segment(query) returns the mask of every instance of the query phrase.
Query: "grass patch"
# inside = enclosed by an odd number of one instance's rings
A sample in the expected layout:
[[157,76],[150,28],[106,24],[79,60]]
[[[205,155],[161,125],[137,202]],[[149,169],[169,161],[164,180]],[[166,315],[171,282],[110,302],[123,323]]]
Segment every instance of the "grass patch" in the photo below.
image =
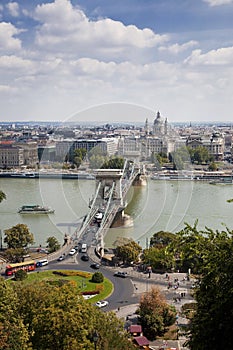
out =
[[[112,292],[113,288],[111,281],[105,278],[102,283],[95,283],[91,282],[92,273],[84,273],[80,271],[75,270],[72,274],[70,270],[67,274],[70,276],[64,276],[67,271],[65,270],[49,270],[45,271],[40,271],[28,273],[27,278],[22,282],[27,284],[38,281],[47,281],[52,283],[56,285],[60,282],[65,281],[73,281],[76,285],[78,294],[79,293],[96,290],[100,293],[90,299],[91,303],[104,299],[109,296]],[[59,272],[54,274],[54,271]],[[13,282],[16,283],[18,282]]]

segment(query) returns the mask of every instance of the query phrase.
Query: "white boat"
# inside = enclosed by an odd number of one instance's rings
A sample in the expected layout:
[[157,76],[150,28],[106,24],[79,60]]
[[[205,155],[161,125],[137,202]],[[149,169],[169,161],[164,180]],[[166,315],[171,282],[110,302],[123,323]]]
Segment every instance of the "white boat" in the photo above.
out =
[[19,209],[18,213],[23,214],[49,214],[54,213],[54,210],[48,207],[37,205],[24,205]]

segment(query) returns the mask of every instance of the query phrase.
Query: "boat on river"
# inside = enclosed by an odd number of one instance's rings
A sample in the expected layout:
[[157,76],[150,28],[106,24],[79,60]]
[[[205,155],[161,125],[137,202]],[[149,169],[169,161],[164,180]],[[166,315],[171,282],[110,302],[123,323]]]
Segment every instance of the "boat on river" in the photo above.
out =
[[19,209],[18,213],[23,214],[49,214],[54,213],[54,210],[49,207],[45,206],[35,205],[24,205]]

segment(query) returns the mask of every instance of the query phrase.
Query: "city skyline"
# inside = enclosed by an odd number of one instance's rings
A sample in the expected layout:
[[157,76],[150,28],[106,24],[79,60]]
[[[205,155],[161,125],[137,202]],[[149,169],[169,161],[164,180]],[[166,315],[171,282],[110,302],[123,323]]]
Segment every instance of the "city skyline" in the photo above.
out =
[[55,121],[130,122],[143,122],[147,118],[152,121],[157,110],[171,122],[199,121],[203,122],[220,121],[233,122],[233,103],[232,99],[233,89],[231,78],[233,58],[233,26],[232,22],[233,0],[198,0],[194,2],[185,0],[159,0],[155,1],[127,0],[110,3],[106,0],[97,1],[83,0],[28,0],[10,1],[2,0],[0,6],[0,100],[1,106],[0,121]]

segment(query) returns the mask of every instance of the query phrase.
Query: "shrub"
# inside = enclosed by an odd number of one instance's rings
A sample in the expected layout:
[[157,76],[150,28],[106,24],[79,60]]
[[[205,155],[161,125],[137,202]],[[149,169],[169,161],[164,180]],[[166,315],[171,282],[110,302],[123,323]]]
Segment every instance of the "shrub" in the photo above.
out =
[[104,277],[102,273],[100,272],[95,272],[92,276],[92,277],[91,281],[95,283],[102,283],[104,281]]
[[15,272],[15,280],[17,281],[21,281],[27,278],[27,272],[25,270],[21,269]]

